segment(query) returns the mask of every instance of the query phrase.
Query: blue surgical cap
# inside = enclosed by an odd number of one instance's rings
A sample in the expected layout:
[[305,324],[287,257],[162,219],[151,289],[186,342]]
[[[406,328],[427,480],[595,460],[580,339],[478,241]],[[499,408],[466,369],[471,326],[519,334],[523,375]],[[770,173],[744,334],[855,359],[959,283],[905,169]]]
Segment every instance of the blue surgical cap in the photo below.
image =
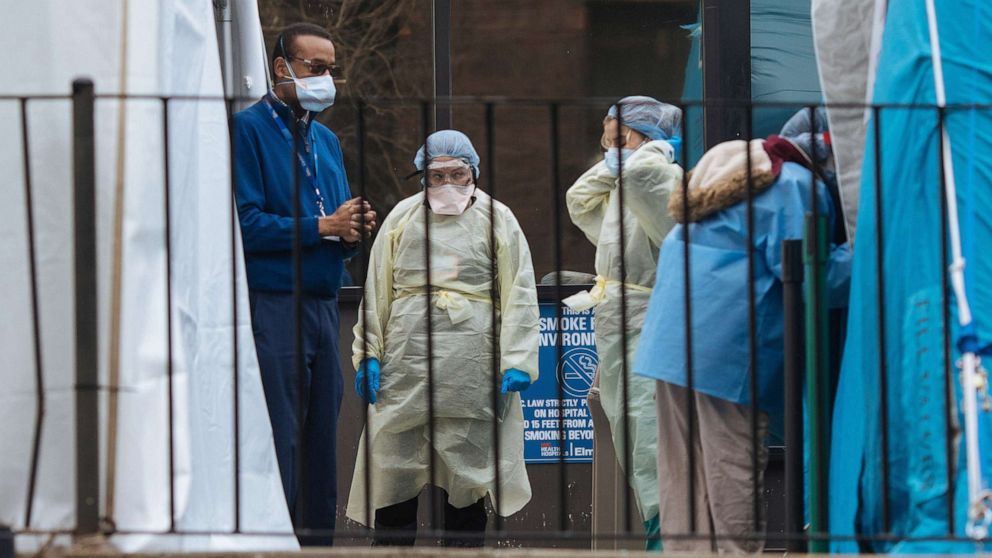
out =
[[421,146],[414,159],[414,163],[418,171],[423,171],[429,162],[425,160],[428,152],[431,159],[438,157],[452,157],[460,159],[467,163],[471,168],[475,177],[479,177],[480,158],[468,137],[462,132],[455,130],[442,130],[428,136],[425,153],[425,146]]
[[805,108],[800,110],[788,120],[778,135],[791,141],[819,164],[825,164],[830,158],[833,150],[827,140],[829,133],[826,108],[818,107],[815,112],[815,117],[812,116],[812,110]]
[[652,140],[669,140],[681,136],[681,109],[647,96],[629,96],[620,100],[618,104],[611,106],[608,112],[608,117],[618,118],[618,105],[622,106],[621,119],[622,124],[641,133]]

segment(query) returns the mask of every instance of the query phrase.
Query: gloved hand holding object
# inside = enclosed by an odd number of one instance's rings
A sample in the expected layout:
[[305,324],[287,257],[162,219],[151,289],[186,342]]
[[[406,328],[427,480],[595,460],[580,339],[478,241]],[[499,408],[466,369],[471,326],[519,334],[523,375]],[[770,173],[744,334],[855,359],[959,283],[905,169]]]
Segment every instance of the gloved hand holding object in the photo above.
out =
[[520,370],[511,368],[504,372],[501,390],[502,393],[515,392],[520,392],[530,387],[531,383],[530,375]]
[[[377,358],[370,358],[363,361],[357,372],[355,382],[355,388],[357,395],[370,404],[375,404],[377,393],[380,387],[380,364]],[[368,387],[368,395],[365,394]]]

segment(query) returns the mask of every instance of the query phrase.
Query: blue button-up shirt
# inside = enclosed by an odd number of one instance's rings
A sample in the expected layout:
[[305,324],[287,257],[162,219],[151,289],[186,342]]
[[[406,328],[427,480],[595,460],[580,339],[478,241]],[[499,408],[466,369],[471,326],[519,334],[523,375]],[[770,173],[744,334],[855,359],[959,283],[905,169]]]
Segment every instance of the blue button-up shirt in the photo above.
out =
[[[334,296],[341,284],[345,261],[355,253],[340,242],[321,238],[318,232],[318,222],[322,207],[328,216],[351,197],[338,138],[327,127],[315,121],[310,113],[298,120],[290,108],[270,93],[256,104],[236,114],[233,119],[236,198],[245,253],[249,290],[270,292],[292,292],[294,287],[293,242],[296,231],[294,195],[296,177],[300,181],[298,203],[300,214],[299,231],[302,249],[302,285],[304,293],[321,296]],[[300,155],[294,154],[294,138],[285,136],[287,132],[295,136]],[[285,125],[285,133],[274,116]]]

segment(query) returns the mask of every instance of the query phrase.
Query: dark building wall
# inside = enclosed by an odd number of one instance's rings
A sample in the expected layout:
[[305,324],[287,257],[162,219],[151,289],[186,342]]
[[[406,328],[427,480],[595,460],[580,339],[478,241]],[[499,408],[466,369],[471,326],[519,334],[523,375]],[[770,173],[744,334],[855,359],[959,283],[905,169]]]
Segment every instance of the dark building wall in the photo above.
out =
[[[558,142],[562,264],[564,269],[593,272],[594,248],[569,221],[563,205],[565,191],[579,175],[601,157],[599,145],[602,120],[610,103],[625,95],[642,94],[673,100],[681,93],[690,44],[688,32],[679,27],[696,20],[697,0],[458,0],[451,3],[453,95],[464,97],[497,97],[509,100],[495,109],[495,160],[487,161],[482,103],[459,103],[454,110],[453,126],[466,132],[495,173],[495,184],[479,183],[514,210],[530,242],[538,278],[554,270],[555,239],[549,113],[547,103],[520,103],[520,99],[560,101]],[[339,86],[339,103],[320,117],[340,136],[354,193],[359,195],[355,97],[389,98],[372,101],[366,113],[366,194],[383,217],[399,200],[420,190],[419,180],[401,178],[413,171],[411,158],[423,141],[419,100],[432,94],[431,3],[427,0],[400,0],[387,4],[373,2],[346,9],[340,0],[262,0],[260,8],[269,45],[283,24],[302,19],[329,27],[339,46],[337,59],[349,83]],[[389,18],[389,34],[371,23],[378,18]],[[363,274],[358,260],[349,267],[356,280]],[[370,34],[377,39],[368,45]]]
[[[491,2],[472,0],[455,3],[453,45],[453,88],[456,94],[505,96],[511,98],[546,99],[572,99],[584,96],[586,91],[587,44],[586,39],[587,22],[585,3],[567,0],[553,0],[535,3],[524,0],[501,2],[499,10],[494,10]],[[496,196],[513,209],[530,243],[538,280],[554,269],[555,235],[553,213],[555,186],[552,180],[550,110],[547,106],[517,104],[497,110],[496,167]],[[559,155],[561,159],[558,195],[561,216],[560,242],[563,268],[592,272],[594,248],[569,222],[564,206],[564,191],[583,170],[584,162],[575,162],[582,152],[594,153],[596,146],[588,141],[599,126],[595,112],[565,105],[559,114]],[[464,123],[482,133],[481,122],[469,116],[466,110],[455,113],[456,126]]]
[[[453,3],[453,94],[561,101],[558,133],[560,165],[559,207],[562,217],[560,235],[562,268],[593,273],[594,248],[569,221],[564,205],[564,191],[599,157],[602,120],[611,101],[627,95],[643,94],[672,99],[681,92],[689,46],[688,33],[678,27],[695,19],[695,2],[592,1],[582,0],[506,1],[464,0]],[[555,232],[553,216],[554,185],[552,181],[550,111],[549,106],[517,104],[496,110],[496,159],[492,163],[496,169],[495,195],[514,210],[530,242],[538,278],[554,270]],[[467,106],[456,110],[454,122],[483,148],[484,126],[482,106]]]

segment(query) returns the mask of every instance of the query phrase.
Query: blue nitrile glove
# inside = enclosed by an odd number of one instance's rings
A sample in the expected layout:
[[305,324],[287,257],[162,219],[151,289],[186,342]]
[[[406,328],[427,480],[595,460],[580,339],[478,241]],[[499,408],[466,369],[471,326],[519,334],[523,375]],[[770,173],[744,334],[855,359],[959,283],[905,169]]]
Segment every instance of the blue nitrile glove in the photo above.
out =
[[643,522],[646,535],[646,543],[645,550],[650,552],[653,551],[660,552],[663,550],[660,535],[660,518],[657,514],[647,521]]
[[[358,396],[368,403],[372,404],[376,404],[376,396],[380,386],[380,362],[375,358],[370,358],[363,361],[357,372],[355,382],[355,389]],[[367,397],[366,394],[366,388],[370,388]]]
[[511,368],[505,371],[504,373],[501,391],[502,393],[523,391],[531,385],[530,375],[520,370]]

